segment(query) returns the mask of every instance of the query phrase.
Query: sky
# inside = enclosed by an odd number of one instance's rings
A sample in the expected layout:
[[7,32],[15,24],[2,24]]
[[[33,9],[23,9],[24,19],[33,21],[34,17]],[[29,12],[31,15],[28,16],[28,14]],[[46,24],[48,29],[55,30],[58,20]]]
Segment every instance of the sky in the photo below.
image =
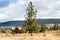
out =
[[60,0],[0,0],[0,22],[3,22],[15,20],[24,20],[25,19],[24,16],[26,16],[26,10],[29,3],[29,2],[33,2],[33,4],[37,10],[37,14],[36,12],[37,16],[36,14],[37,17],[35,18],[40,19],[59,19],[60,17]]

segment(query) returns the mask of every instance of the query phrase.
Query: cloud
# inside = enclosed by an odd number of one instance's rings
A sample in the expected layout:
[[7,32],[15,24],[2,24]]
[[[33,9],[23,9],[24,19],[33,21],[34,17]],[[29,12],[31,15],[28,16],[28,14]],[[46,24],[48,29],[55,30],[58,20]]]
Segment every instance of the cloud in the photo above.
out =
[[0,8],[6,7],[10,5],[8,4],[14,4],[18,1],[16,0],[0,0]]
[[[39,9],[40,10],[39,12],[38,15],[40,14],[40,16],[37,17],[41,18],[41,15],[42,17],[49,17],[49,18],[52,18],[52,17],[59,17],[60,15],[59,14],[60,12],[58,13],[56,11],[60,11],[60,6],[59,5],[60,3],[57,3],[60,2],[60,0],[42,0],[40,1],[40,5],[39,6],[40,6],[40,9]],[[44,14],[43,12],[45,12]],[[45,10],[45,11],[44,11]],[[59,15],[59,16],[58,15]]]
[[[39,18],[59,18],[60,16],[60,0],[3,0],[1,1],[0,2],[0,15],[1,15],[0,19],[1,21],[0,22],[8,21],[15,20],[24,20],[24,15],[26,15],[26,9],[28,5],[29,2],[32,1],[34,5],[37,10],[37,16],[36,14],[37,18],[41,19]],[[2,4],[3,4],[3,5],[2,6]]]
[[[20,0],[15,4],[9,4],[9,6],[4,8],[0,9],[0,15],[3,14],[2,16],[3,16],[5,17],[2,17],[0,18],[1,22],[13,20],[15,18],[20,16],[20,18],[24,17],[24,13],[25,9],[24,4],[26,4],[22,2],[25,2],[21,0],[20,2]],[[8,18],[3,18],[6,17]],[[5,16],[3,15],[7,15]]]
[[5,19],[6,17],[7,19],[6,14],[0,14],[0,19]]

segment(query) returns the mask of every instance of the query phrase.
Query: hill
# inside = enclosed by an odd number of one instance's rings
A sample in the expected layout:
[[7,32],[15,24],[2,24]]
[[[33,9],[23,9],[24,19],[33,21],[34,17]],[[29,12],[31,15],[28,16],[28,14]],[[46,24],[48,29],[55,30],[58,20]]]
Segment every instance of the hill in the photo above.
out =
[[[39,24],[50,24],[59,23],[60,25],[60,19],[38,19],[35,21]],[[9,22],[4,22],[0,23],[0,26],[22,26],[24,23],[24,21],[7,21]]]

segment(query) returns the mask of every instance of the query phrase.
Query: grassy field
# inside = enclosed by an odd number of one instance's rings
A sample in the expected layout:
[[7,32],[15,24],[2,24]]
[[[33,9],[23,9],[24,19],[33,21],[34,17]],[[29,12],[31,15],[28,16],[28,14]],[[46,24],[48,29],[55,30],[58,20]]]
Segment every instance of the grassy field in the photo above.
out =
[[[0,36],[0,40],[60,40],[60,32],[56,31],[47,31],[44,33],[33,33],[33,36],[29,36],[31,35],[28,33],[16,34],[5,33],[1,33]],[[44,37],[44,35],[45,35],[45,36]]]

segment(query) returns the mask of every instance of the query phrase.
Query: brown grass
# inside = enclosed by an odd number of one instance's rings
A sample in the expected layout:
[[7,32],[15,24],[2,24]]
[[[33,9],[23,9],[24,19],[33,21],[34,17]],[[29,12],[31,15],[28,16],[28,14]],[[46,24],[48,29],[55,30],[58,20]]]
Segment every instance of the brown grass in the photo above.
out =
[[[3,33],[0,34],[0,40],[60,40],[60,31],[47,31],[44,33],[33,33],[33,36],[29,36],[31,35],[28,33],[16,34]],[[45,36],[44,37],[44,35],[45,35]]]

